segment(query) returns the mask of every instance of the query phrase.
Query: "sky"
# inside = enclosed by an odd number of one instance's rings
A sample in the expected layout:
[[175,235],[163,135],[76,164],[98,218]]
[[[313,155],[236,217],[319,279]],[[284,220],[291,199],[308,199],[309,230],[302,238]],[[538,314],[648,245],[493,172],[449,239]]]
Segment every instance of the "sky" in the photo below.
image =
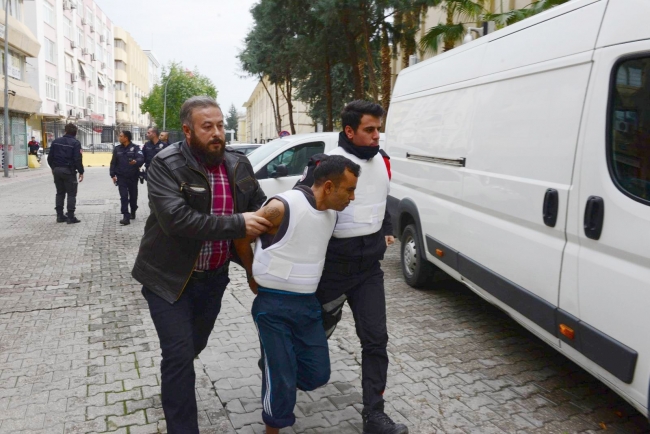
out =
[[257,82],[251,78],[239,78],[246,73],[241,72],[237,55],[243,47],[243,40],[254,23],[249,10],[257,0],[94,0],[114,24],[128,31],[142,49],[151,49],[161,64],[166,65],[171,61],[181,61],[186,68],[193,70],[196,66],[200,73],[210,78],[217,89],[217,99],[225,113],[233,103],[238,111],[244,111],[243,105],[249,98]]

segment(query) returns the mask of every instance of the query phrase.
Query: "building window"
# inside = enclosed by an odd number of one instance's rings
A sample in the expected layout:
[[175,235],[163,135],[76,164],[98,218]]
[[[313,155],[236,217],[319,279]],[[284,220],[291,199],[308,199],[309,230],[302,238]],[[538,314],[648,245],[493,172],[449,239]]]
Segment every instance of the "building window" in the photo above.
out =
[[55,19],[54,8],[49,2],[45,1],[43,2],[44,10],[44,21],[48,24],[53,27],[55,26]]
[[103,115],[105,113],[104,108],[104,99],[101,97],[98,98],[98,103],[97,112]]
[[73,60],[73,59],[71,56],[65,55],[65,71],[69,73],[74,73]]
[[116,81],[115,84],[115,89],[119,91],[126,91],[126,83],[120,81]]
[[125,50],[126,50],[126,44],[123,40],[119,39],[116,39],[114,40],[115,44],[115,48],[119,48]]
[[86,7],[86,13],[85,18],[87,22],[88,25],[93,25],[94,17],[92,11],[89,7]]
[[84,37],[84,33],[82,29],[78,28],[77,29],[77,42],[78,48],[83,49],[84,47],[84,42],[85,38]]
[[85,67],[88,75],[89,85],[92,86],[93,86],[96,79],[94,67],[90,65],[86,65]]
[[66,103],[70,105],[74,105],[74,88],[72,84],[67,84],[65,85],[66,93]]
[[125,112],[126,110],[126,105],[123,103],[118,102],[117,104],[116,102],[116,111],[121,112]]
[[63,18],[63,32],[64,36],[73,41],[74,37],[72,30],[73,29],[71,20],[65,16]]
[[84,107],[86,106],[85,91],[80,89],[78,91],[78,106],[83,108]]
[[9,3],[9,12],[11,16],[15,18],[19,21],[22,21],[22,0],[10,0]]
[[[14,78],[18,80],[22,80],[22,65],[23,61],[21,56],[11,51],[10,52],[9,62],[8,69],[8,76]],[[4,69],[4,53],[2,53],[2,61],[0,66]]]
[[95,52],[97,57],[97,61],[102,62],[104,61],[103,50],[100,44],[98,43],[96,43],[96,50]]
[[610,168],[610,173],[617,187],[629,197],[643,204],[650,205],[650,144],[647,133],[650,129],[650,109],[647,104],[647,95],[650,90],[650,56],[630,58],[617,64],[613,72],[615,79],[614,88],[610,90],[610,104],[608,140],[608,160]]
[[126,64],[122,61],[116,60],[115,63],[115,67],[116,69],[126,71]]
[[94,104],[94,97],[93,95],[89,95],[87,99],[87,104],[86,108],[91,109],[93,108]]
[[56,64],[56,48],[55,43],[50,40],[46,38],[45,39],[45,60],[51,63]]
[[46,97],[49,99],[54,99],[54,101],[57,97],[57,81],[56,79],[52,77],[46,76]]

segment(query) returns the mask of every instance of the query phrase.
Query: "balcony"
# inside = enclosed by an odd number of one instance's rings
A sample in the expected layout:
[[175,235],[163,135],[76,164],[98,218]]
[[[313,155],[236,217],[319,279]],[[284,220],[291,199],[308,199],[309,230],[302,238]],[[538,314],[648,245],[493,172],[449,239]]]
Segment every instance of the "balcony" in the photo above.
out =
[[114,81],[121,81],[125,83],[129,83],[128,76],[128,75],[126,71],[118,69],[115,69],[114,77]]
[[115,102],[129,103],[128,102],[128,98],[125,91],[116,90],[115,93]]
[[127,112],[123,112],[117,111],[116,114],[116,121],[119,122],[130,122],[129,117]]
[[[28,57],[38,57],[41,46],[37,39],[28,27],[24,24],[11,16],[9,16],[9,34],[8,41],[10,46],[23,53]],[[0,16],[0,23],[5,24],[5,14],[3,10]],[[4,42],[4,30],[0,35],[0,40]]]
[[123,62],[128,64],[128,57],[127,53],[124,49],[115,47],[114,50],[114,60],[119,61],[123,61]]

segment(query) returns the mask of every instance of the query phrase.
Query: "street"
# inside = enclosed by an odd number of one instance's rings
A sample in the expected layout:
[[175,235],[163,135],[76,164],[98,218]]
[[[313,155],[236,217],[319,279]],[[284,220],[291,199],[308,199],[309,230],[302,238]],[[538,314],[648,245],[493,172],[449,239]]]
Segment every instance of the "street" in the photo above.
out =
[[[119,196],[106,167],[91,167],[79,187],[77,214],[82,223],[71,225],[55,223],[54,186],[47,167],[0,182],[0,433],[117,433],[140,434],[166,432],[160,400],[159,372],[160,352],[156,333],[138,283],[130,275],[148,212],[146,185],[140,185],[138,218],[129,226],[120,227]],[[449,433],[650,433],[648,420],[602,383],[522,328],[513,320],[452,279],[435,290],[415,290],[403,283],[397,242],[383,260],[388,311],[390,369],[385,397],[387,414],[408,426],[412,434]],[[231,266],[231,282],[208,346],[195,362],[197,377],[196,389],[202,433],[263,433],[260,394],[259,345],[250,310],[254,296],[248,289],[242,268]],[[330,342],[332,373],[329,384],[310,393],[298,393],[297,424],[282,433],[361,433],[360,346],[348,307]]]

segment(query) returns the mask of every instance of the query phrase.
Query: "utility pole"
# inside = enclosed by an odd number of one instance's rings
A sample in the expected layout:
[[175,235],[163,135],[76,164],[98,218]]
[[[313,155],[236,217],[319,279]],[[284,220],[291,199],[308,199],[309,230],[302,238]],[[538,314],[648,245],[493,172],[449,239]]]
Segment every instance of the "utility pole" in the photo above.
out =
[[9,104],[8,81],[8,68],[9,58],[8,41],[9,19],[9,0],[5,0],[5,23],[4,46],[4,122],[4,144],[3,148],[4,158],[4,177],[9,178],[9,149],[8,151],[9,143]]

